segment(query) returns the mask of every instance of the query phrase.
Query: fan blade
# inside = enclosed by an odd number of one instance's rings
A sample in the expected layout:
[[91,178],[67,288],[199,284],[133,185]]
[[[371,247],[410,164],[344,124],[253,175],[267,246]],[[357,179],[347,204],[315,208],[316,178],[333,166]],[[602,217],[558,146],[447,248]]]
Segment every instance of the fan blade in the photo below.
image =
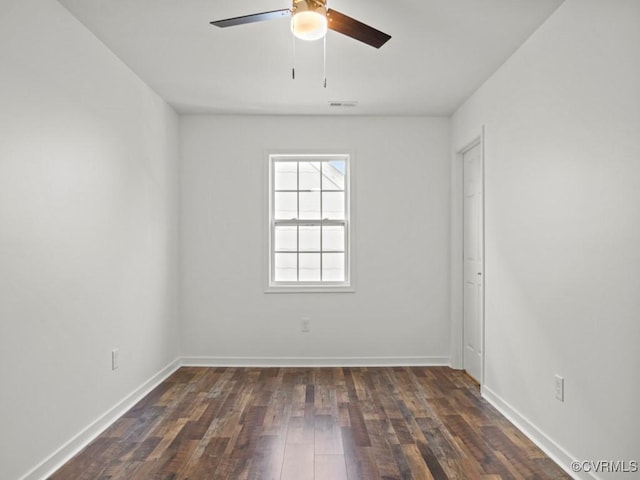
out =
[[332,9],[327,9],[328,28],[353,38],[378,49],[389,40],[391,36],[339,12]]
[[233,26],[264,21],[290,16],[292,10],[288,9],[281,10],[278,10],[231,18],[215,21],[211,21],[210,24],[223,28]]

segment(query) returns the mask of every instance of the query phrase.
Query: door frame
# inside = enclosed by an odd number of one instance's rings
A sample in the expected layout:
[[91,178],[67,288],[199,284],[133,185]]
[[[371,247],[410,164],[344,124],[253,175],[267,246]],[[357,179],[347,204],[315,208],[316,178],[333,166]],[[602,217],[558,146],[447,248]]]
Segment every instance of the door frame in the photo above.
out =
[[480,145],[482,196],[481,203],[482,221],[480,226],[482,239],[482,270],[483,274],[482,307],[480,314],[481,360],[481,370],[480,387],[482,392],[485,381],[485,361],[486,355],[485,332],[485,305],[487,281],[486,267],[485,228],[485,206],[486,192],[485,169],[485,130],[483,125],[479,133],[460,147],[456,148],[452,168],[452,192],[451,255],[451,367],[458,369],[464,369],[464,219],[464,168],[463,157],[465,153],[475,146]]

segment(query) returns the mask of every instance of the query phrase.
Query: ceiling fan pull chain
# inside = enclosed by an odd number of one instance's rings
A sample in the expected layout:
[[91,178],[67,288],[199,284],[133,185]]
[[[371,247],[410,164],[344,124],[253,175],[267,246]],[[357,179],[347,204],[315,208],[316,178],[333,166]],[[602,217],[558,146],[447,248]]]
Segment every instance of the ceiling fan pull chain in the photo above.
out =
[[292,34],[292,79],[295,80],[295,36]]
[[327,53],[326,34],[323,38],[323,63],[324,83],[324,88],[326,88],[327,84],[327,80],[326,67],[327,63],[326,61],[327,57]]

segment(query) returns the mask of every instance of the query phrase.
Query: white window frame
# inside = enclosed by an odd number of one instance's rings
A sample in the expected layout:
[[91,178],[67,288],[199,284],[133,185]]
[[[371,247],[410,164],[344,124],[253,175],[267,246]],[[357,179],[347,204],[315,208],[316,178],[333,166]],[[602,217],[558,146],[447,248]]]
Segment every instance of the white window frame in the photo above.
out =
[[[266,282],[265,293],[329,293],[354,292],[353,257],[352,247],[354,234],[353,223],[353,211],[351,199],[354,157],[350,152],[341,151],[337,153],[276,153],[272,152],[266,154],[268,163],[267,174],[268,179],[267,204],[267,222]],[[345,184],[344,188],[345,202],[345,220],[329,220],[325,219],[311,220],[306,219],[286,220],[275,220],[274,215],[275,199],[274,176],[274,165],[276,161],[308,162],[317,161],[329,161],[332,160],[345,160]],[[275,258],[274,237],[276,225],[301,225],[299,224],[326,225],[344,225],[345,239],[344,253],[345,257],[345,280],[340,282],[319,281],[313,282],[298,281],[292,282],[274,281],[274,262]]]

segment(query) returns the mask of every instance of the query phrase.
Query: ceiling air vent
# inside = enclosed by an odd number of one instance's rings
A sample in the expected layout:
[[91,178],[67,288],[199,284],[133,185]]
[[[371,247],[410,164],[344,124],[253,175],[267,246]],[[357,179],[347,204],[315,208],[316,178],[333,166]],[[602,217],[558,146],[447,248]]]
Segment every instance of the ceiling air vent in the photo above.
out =
[[329,106],[332,107],[356,107],[358,103],[357,101],[329,101]]

